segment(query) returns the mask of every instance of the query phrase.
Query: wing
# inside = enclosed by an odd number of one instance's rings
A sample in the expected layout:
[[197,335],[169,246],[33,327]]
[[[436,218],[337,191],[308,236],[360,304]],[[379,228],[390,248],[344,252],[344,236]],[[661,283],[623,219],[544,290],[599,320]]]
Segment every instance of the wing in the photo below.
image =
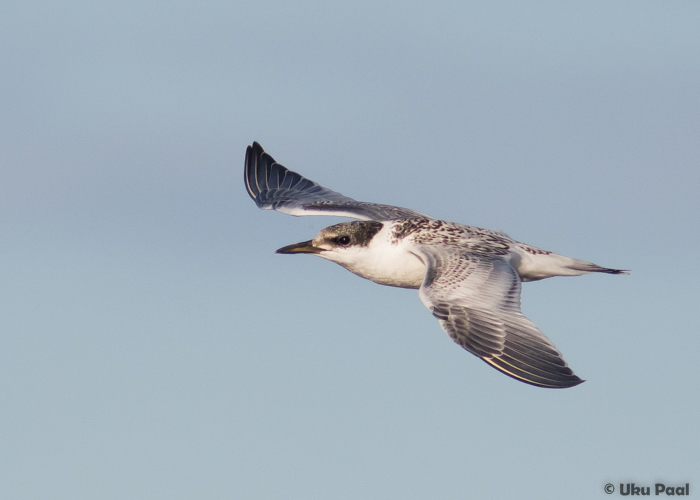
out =
[[445,251],[440,247],[420,247],[420,255],[427,264],[426,277],[419,291],[420,298],[455,342],[498,370],[518,380],[536,386],[552,388],[565,388],[577,385],[583,382],[568,366],[554,345],[520,310],[521,281],[518,275],[506,260],[497,257],[468,255],[452,250]]
[[384,221],[402,218],[429,217],[412,210],[388,205],[360,202],[324,187],[277,163],[272,156],[265,152],[259,143],[255,142],[246,151],[244,179],[247,191],[260,209],[273,210],[296,216],[319,215],[340,216],[364,220]]

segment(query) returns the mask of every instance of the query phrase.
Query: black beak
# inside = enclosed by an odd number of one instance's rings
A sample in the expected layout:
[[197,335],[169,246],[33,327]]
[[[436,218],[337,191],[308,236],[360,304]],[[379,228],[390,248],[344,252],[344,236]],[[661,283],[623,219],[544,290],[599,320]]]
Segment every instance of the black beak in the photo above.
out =
[[286,246],[277,250],[276,249],[276,253],[283,254],[299,254],[303,253],[312,254],[316,254],[321,252],[324,250],[319,248],[312,245],[312,240],[307,241],[298,243]]

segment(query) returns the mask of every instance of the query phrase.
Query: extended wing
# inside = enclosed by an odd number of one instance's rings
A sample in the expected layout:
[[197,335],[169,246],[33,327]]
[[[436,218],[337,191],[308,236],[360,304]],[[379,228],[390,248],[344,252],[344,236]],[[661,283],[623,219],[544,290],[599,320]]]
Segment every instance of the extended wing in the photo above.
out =
[[364,220],[384,221],[402,218],[429,217],[412,210],[388,205],[360,202],[324,187],[277,163],[272,156],[265,152],[259,143],[255,142],[246,150],[244,179],[247,191],[260,209],[273,210],[296,216],[319,215],[340,216]]
[[455,342],[498,370],[518,380],[536,386],[552,388],[565,388],[577,385],[583,382],[568,366],[554,345],[520,310],[521,281],[518,275],[506,260],[497,256],[466,255],[462,252],[438,247],[420,247],[420,255],[427,265],[426,277],[419,291],[420,298]]

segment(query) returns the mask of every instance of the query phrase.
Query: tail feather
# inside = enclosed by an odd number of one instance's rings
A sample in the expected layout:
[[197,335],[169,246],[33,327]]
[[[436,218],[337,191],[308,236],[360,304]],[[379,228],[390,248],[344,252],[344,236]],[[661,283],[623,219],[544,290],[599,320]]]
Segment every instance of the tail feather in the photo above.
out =
[[611,274],[621,274],[628,275],[630,270],[624,270],[602,267],[592,263],[582,261],[575,259],[571,259],[576,261],[575,265],[571,266],[571,269],[577,270],[581,271],[585,273],[596,272]]
[[585,261],[568,257],[536,248],[528,245],[520,244],[519,247],[518,257],[512,261],[512,263],[520,275],[522,281],[534,281],[555,276],[576,276],[595,272],[611,274],[629,274],[629,270],[624,270],[604,267]]

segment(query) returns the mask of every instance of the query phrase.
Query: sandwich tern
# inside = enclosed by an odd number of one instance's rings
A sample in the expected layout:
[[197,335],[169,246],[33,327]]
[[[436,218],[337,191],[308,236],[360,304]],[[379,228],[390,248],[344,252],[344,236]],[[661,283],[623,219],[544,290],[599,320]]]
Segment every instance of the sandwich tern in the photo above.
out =
[[628,274],[625,270],[606,268],[584,261],[567,257],[516,241],[504,233],[435,219],[410,209],[373,203],[360,202],[324,187],[279,164],[255,141],[246,151],[244,179],[248,193],[260,209],[273,210],[295,216],[319,215],[340,216],[359,220],[336,224],[321,230],[315,238],[278,249],[280,254],[312,254],[337,263],[356,275],[379,284],[419,290],[419,297],[454,342],[503,373],[524,383],[547,388],[569,388],[584,382],[569,367],[555,346],[520,310],[521,283],[556,276],[575,276],[589,273]]

